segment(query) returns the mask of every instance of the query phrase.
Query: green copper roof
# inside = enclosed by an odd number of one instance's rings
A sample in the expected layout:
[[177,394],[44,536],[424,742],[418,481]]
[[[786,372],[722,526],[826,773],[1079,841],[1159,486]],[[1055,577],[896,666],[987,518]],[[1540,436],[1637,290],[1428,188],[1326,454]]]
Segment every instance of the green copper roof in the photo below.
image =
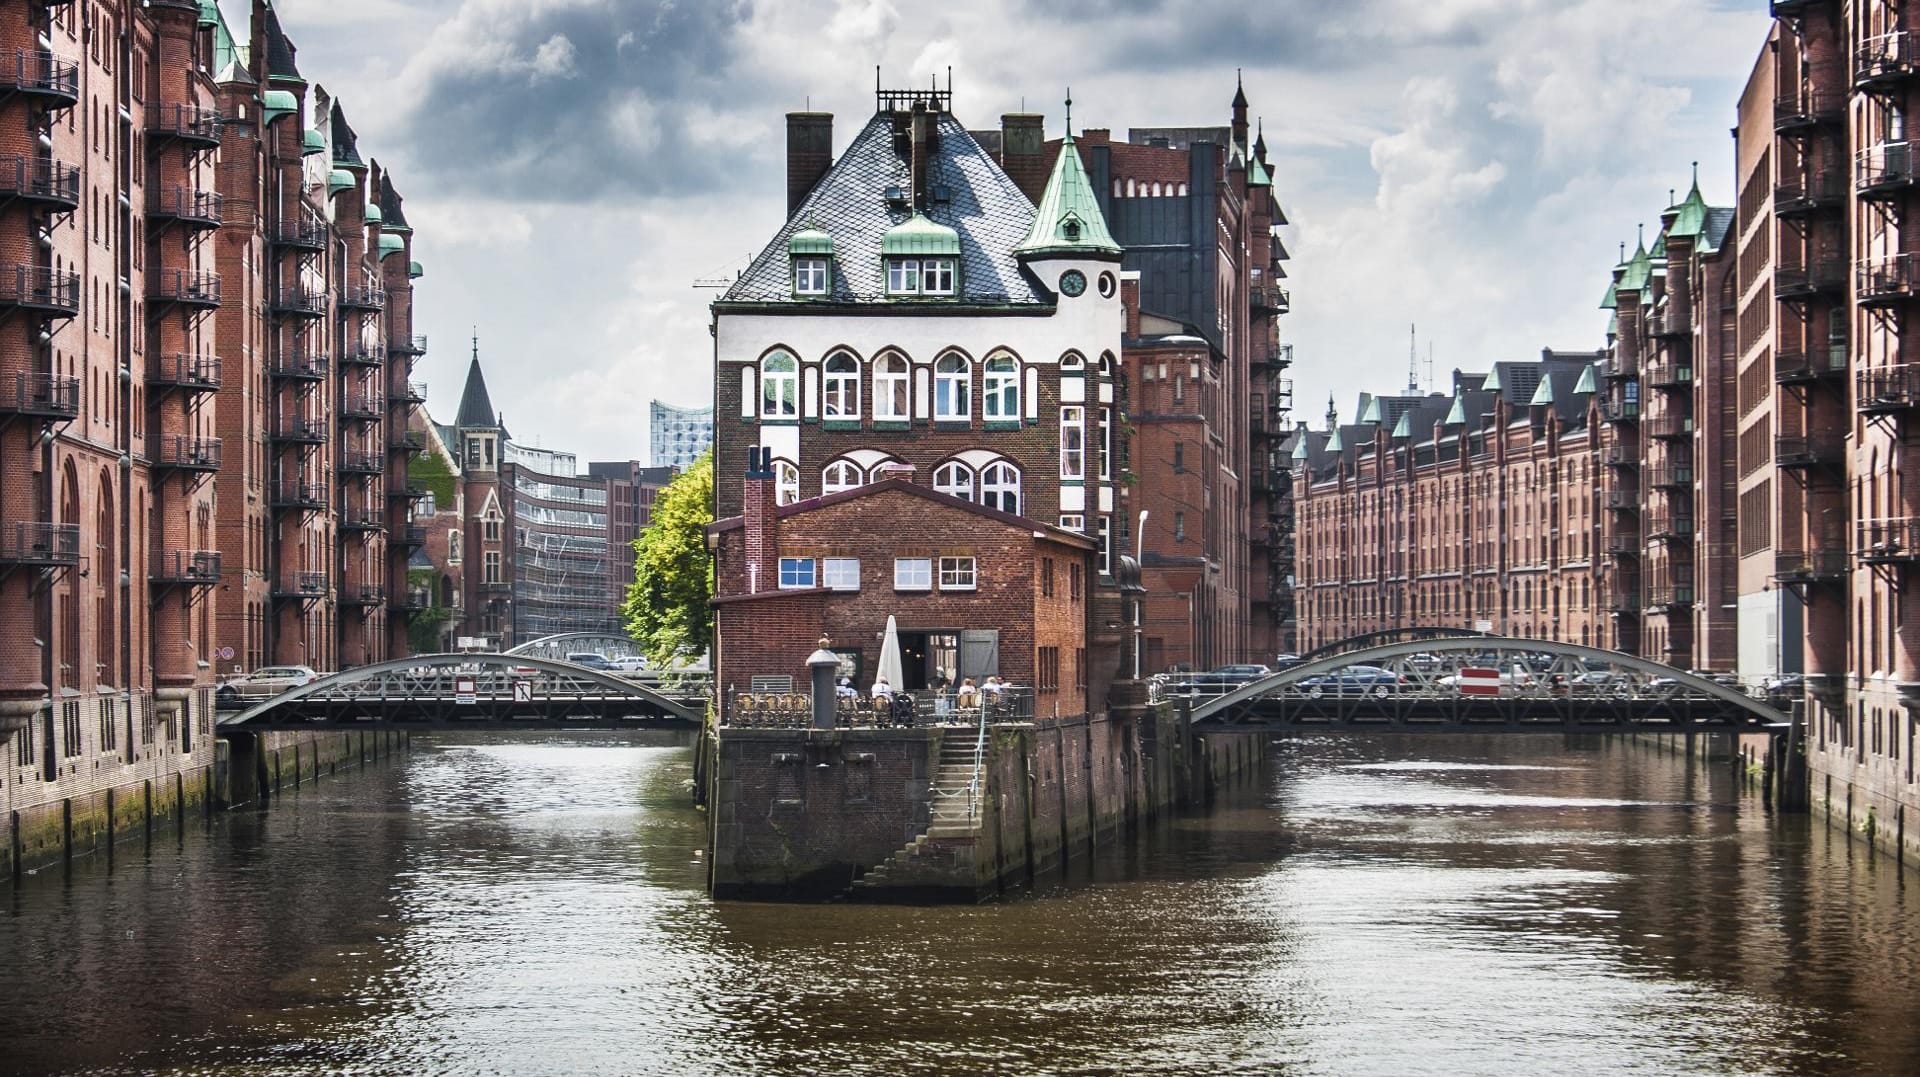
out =
[[1554,403],[1551,374],[1543,371],[1541,379],[1530,402],[1531,406],[1548,406]]
[[1602,303],[1598,306],[1602,309],[1612,310],[1617,308],[1616,285],[1611,279],[1606,287]]
[[424,276],[424,269],[422,263],[416,260],[410,262],[408,271],[410,279],[417,279]]
[[221,24],[223,20],[217,0],[200,0],[198,26],[213,26]]
[[1589,365],[1583,368],[1581,375],[1575,386],[1575,393],[1590,394],[1597,392],[1596,365]]
[[1336,428],[1331,434],[1326,446],[1327,451],[1332,452],[1339,452],[1344,450],[1344,446],[1340,431]]
[[1648,285],[1652,274],[1652,259],[1643,242],[1637,246],[1633,256],[1628,263],[1617,288],[1622,291],[1640,291]]
[[262,95],[263,122],[270,123],[282,116],[297,113],[299,108],[298,100],[293,93],[283,90],[269,90]]
[[1309,458],[1308,438],[1303,434],[1298,439],[1294,450],[1291,457],[1296,460],[1305,460]]
[[888,230],[883,237],[882,251],[885,256],[904,256],[941,255],[957,257],[960,253],[959,235],[954,229],[937,223],[917,212],[905,221]]
[[370,202],[365,209],[364,221],[369,224],[377,224],[383,222],[383,215],[379,205]]
[[831,235],[815,226],[810,226],[794,233],[789,240],[789,254],[831,257],[834,253],[834,245]]
[[1368,423],[1379,424],[1382,420],[1382,411],[1379,398],[1369,396],[1361,411],[1358,422],[1363,424]]
[[353,175],[348,171],[338,168],[330,170],[328,178],[328,187],[330,195],[354,189],[356,181]]
[[1697,169],[1693,184],[1686,198],[1675,207],[1675,215],[1666,233],[1676,238],[1698,239],[1705,230],[1707,206],[1698,187]]
[[1492,369],[1481,388],[1486,391],[1498,391],[1502,389],[1499,370],[1497,366]]
[[325,136],[318,130],[309,129],[302,133],[302,155],[306,156],[326,152]]
[[1268,169],[1255,157],[1249,159],[1249,186],[1268,187],[1272,186],[1272,179]]
[[1464,412],[1464,401],[1462,397],[1456,395],[1452,402],[1452,406],[1445,419],[1444,424],[1450,426],[1464,425],[1466,420]]
[[383,260],[393,254],[404,252],[406,245],[406,241],[402,236],[393,234],[382,234],[378,242],[378,256]]
[[1070,134],[1064,138],[1052,173],[1037,207],[1034,223],[1026,239],[1014,249],[1020,255],[1120,255],[1122,250],[1112,237],[1098,203],[1097,195],[1087,177],[1077,149]]
[[1663,231],[1656,239],[1655,243],[1649,252],[1650,258],[1657,262],[1664,262],[1667,256],[1666,235]]
[[1609,336],[1617,336],[1619,326],[1617,313],[1610,316],[1607,332]]
[[1411,411],[1407,411],[1401,415],[1392,434],[1393,438],[1411,438]]

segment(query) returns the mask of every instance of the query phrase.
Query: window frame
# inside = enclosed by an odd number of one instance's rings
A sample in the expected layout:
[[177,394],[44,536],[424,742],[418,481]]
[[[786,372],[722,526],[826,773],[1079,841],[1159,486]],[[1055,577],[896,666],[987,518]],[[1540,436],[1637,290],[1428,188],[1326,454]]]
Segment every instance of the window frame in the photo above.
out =
[[[920,258],[919,282],[921,295],[950,296],[957,293],[958,270],[957,259],[952,257]],[[937,279],[942,282],[938,285],[930,283]]]
[[800,475],[798,467],[790,461],[776,458],[773,462],[775,478],[775,502],[778,507],[795,503],[800,500]]
[[[979,470],[977,481],[979,504],[1018,516],[1023,492],[1021,471],[1010,461],[1003,458],[994,461]],[[1010,482],[989,481],[996,471],[1012,476]]]
[[775,351],[764,357],[760,364],[760,415],[762,419],[798,420],[799,416],[799,363],[796,356],[784,351]]
[[[893,587],[894,591],[919,592],[930,592],[934,590],[934,559],[927,557],[895,557],[893,567]],[[914,573],[903,583],[902,568],[912,569],[917,565],[921,571]]]
[[[963,462],[956,460],[952,460],[939,465],[934,472],[933,486],[937,492],[945,493],[969,501],[974,501],[977,488],[977,477],[974,471]],[[950,481],[950,476],[957,473],[965,479],[964,488]]]
[[964,356],[950,352],[937,359],[934,365],[934,420],[939,421],[971,421],[971,362]]
[[[824,256],[797,256],[793,258],[793,291],[795,295],[819,296],[829,294],[831,287],[831,273],[830,260]],[[815,287],[804,286],[810,277]]]
[[[830,591],[843,592],[856,592],[861,589],[860,566],[860,558],[830,557],[821,559],[818,577],[820,586]],[[851,583],[846,582],[843,574],[847,572],[851,565]]]
[[1021,418],[1020,403],[1020,363],[1011,356],[1002,354],[989,358],[982,367],[982,418],[987,421],[1017,421]]
[[[936,574],[940,591],[976,591],[978,587],[978,569],[977,558],[972,555],[942,555],[937,559]],[[953,582],[949,582],[950,574]]]
[[860,416],[861,374],[859,361],[846,352],[835,352],[824,361],[821,368],[822,380],[822,418],[829,420],[858,420]]
[[1086,464],[1085,408],[1081,405],[1061,405],[1060,410],[1060,476],[1063,481],[1085,481],[1087,473]]
[[887,291],[889,295],[921,295],[921,262],[920,258],[894,257],[887,259],[886,269]]
[[[893,352],[875,359],[873,365],[872,418],[876,421],[910,421],[912,417],[911,364],[905,357]],[[894,404],[900,404],[900,410],[894,410]],[[882,413],[883,404],[889,409]]]
[[[810,589],[817,586],[819,571],[817,560],[811,557],[780,557],[777,564],[777,588],[781,590]],[[798,571],[804,564],[805,573]]]
[[[857,489],[866,484],[866,474],[856,463],[844,458],[840,458],[830,462],[821,471],[821,494],[825,495]],[[854,481],[849,483],[835,480],[832,476],[836,469],[843,469],[847,472],[851,472]]]

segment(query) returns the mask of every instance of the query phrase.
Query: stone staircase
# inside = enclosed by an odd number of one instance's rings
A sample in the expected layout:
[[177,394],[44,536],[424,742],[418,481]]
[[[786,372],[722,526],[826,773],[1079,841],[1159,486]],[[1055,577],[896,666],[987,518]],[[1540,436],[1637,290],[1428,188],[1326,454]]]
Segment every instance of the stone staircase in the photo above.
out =
[[971,860],[971,848],[981,828],[980,804],[969,818],[968,784],[974,780],[976,736],[972,730],[943,738],[938,768],[931,781],[930,824],[926,830],[853,883],[853,892],[943,884],[950,885],[961,859]]

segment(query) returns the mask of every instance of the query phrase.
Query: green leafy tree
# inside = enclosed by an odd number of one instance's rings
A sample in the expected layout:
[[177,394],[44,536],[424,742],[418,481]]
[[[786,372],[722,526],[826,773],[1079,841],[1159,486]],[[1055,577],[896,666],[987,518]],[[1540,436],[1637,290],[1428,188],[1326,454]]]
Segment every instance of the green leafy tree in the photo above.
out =
[[627,630],[651,663],[663,667],[703,653],[711,646],[713,626],[710,604],[715,588],[713,559],[706,546],[706,529],[713,521],[714,487],[713,455],[710,449],[688,470],[675,478],[655,499],[650,525],[635,541],[635,577],[623,607]]

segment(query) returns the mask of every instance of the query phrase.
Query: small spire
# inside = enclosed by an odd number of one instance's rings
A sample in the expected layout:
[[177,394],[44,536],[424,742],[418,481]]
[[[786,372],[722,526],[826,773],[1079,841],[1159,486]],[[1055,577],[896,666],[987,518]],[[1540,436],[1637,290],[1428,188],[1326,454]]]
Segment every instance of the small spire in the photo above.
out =
[[478,345],[477,324],[473,326],[472,345],[472,357],[474,361],[478,362]]
[[1243,74],[1241,69],[1236,68],[1236,93],[1231,106],[1237,109],[1244,109],[1247,105],[1247,99],[1244,92]]
[[1071,114],[1072,102],[1070,85],[1066,90],[1065,107],[1065,141],[1072,142],[1072,129]]

